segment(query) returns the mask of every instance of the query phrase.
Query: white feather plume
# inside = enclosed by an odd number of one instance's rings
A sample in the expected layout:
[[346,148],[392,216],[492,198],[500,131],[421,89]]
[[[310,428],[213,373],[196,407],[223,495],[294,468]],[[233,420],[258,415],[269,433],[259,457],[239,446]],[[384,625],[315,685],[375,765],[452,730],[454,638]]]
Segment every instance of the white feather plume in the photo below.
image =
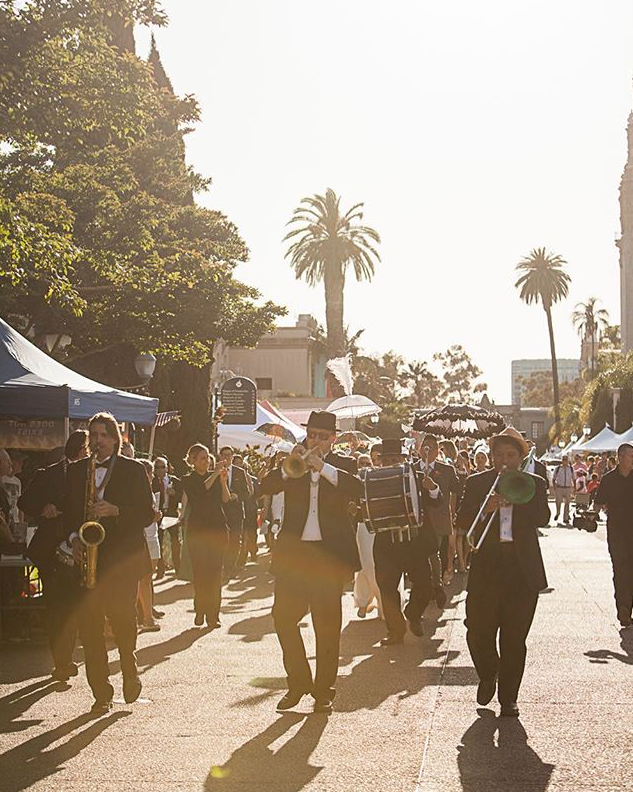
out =
[[351,353],[344,356],[328,360],[326,365],[328,370],[332,373],[343,389],[345,395],[348,396],[353,393],[353,376],[351,366]]

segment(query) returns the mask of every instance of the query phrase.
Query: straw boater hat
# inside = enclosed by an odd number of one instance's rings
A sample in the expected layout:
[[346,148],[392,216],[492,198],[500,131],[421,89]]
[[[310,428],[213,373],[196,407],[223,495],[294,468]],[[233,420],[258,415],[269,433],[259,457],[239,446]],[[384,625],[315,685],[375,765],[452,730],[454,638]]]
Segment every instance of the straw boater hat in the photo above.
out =
[[530,447],[519,431],[517,431],[513,426],[507,427],[500,433],[491,437],[488,441],[491,451],[494,451],[495,444],[500,441],[511,442],[519,449],[523,456],[525,456],[529,453]]

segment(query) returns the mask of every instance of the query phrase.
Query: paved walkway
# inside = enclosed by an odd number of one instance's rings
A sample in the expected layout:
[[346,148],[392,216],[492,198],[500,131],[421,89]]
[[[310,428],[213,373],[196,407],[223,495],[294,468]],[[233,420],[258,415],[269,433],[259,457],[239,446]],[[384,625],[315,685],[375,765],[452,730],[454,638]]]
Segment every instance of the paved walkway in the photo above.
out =
[[[146,699],[133,705],[117,704],[111,715],[95,720],[85,713],[92,701],[82,673],[70,686],[48,683],[50,663],[45,645],[0,647],[0,789],[4,792],[27,790],[69,792],[142,790],[180,792],[298,792],[304,790],[327,792],[453,792],[621,791],[633,789],[633,640],[621,637],[615,621],[604,535],[559,528],[545,530],[542,542],[551,589],[542,595],[530,639],[528,665],[520,700],[522,720],[496,718],[498,707],[477,710],[474,702],[476,681],[465,642],[463,592],[456,580],[449,609],[431,612],[422,641],[409,636],[404,647],[377,648],[384,629],[378,619],[357,620],[347,594],[336,712],[331,717],[274,712],[284,686],[281,658],[269,614],[271,585],[267,559],[248,565],[241,579],[228,587],[222,630],[211,633],[193,628],[189,586],[174,580],[159,584],[158,603],[167,611],[162,632],[140,636],[139,657]],[[111,652],[112,670],[119,671],[115,653]],[[114,680],[120,695],[120,678]]]

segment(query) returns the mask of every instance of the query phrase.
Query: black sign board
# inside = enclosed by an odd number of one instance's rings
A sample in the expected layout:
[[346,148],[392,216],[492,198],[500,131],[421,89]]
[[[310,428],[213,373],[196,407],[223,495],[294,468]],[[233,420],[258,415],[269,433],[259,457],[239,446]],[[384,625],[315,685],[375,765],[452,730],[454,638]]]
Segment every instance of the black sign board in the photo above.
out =
[[244,377],[236,377],[228,380],[222,385],[220,401],[225,413],[221,423],[228,425],[255,424],[256,420],[257,386],[251,379]]

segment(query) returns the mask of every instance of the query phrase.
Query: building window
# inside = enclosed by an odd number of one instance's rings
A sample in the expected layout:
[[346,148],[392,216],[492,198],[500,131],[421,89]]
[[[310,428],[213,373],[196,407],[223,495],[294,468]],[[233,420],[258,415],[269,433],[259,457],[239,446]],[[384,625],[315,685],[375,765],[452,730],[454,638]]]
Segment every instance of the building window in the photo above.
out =
[[256,383],[258,390],[265,390],[272,391],[273,388],[272,383],[272,377],[264,377],[262,378],[256,378]]
[[545,429],[545,425],[543,421],[533,421],[531,424],[531,439],[536,440],[541,437],[544,433]]

